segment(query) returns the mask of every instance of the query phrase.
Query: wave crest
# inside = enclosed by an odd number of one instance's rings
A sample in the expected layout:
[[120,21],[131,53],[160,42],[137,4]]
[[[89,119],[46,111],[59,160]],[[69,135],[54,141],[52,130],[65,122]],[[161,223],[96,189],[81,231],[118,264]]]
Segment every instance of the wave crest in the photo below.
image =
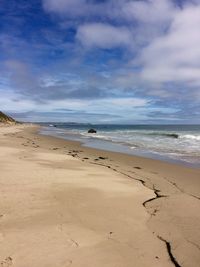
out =
[[184,139],[188,139],[193,140],[200,141],[200,135],[196,135],[186,134],[187,135],[182,135],[181,138]]

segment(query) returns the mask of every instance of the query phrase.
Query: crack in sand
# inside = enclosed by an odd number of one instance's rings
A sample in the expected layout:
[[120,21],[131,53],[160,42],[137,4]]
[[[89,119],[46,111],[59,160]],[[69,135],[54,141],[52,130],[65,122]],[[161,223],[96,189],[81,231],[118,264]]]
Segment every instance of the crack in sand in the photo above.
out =
[[[96,163],[90,162],[93,164],[102,166],[107,167],[108,167],[113,170],[125,176],[138,181],[142,183],[142,185],[154,191],[155,197],[147,200],[144,203],[143,201],[143,205],[147,210],[146,205],[146,204],[159,198],[168,197],[170,196],[168,196],[159,194],[160,190],[156,189],[154,184],[152,189],[147,186],[145,181],[141,179],[132,177],[132,176],[122,172],[118,171],[110,166],[98,163]],[[181,267],[177,260],[174,256],[172,252],[172,248],[170,242],[166,241],[165,239],[158,235],[157,237],[163,242],[165,243],[168,254],[171,261],[173,263],[175,267]],[[155,209],[153,213],[153,214],[150,215],[155,215]],[[157,210],[156,211],[157,213]]]
[[146,209],[146,204],[159,198],[168,197],[167,195],[161,195],[159,192],[161,191],[157,189],[155,189],[155,185],[153,185],[153,189],[151,190],[153,190],[155,195],[157,195],[153,198],[149,199],[144,202],[143,201],[143,205]]
[[[150,202],[158,198],[165,197],[169,197],[166,195],[161,195],[159,194],[160,190],[156,189],[154,189],[154,184],[152,189],[151,187],[146,185],[146,181],[143,180],[139,178],[136,178],[132,176],[125,173],[121,172],[116,169],[112,168],[111,166],[99,163],[89,162],[92,164],[93,164],[106,167],[115,171],[132,179],[136,180],[140,182],[146,187],[152,190],[153,190],[156,195],[157,196],[148,200],[143,203],[143,206],[149,202]],[[193,195],[188,193],[183,190],[174,182],[169,181],[167,178],[163,177],[163,179],[164,179],[173,186],[177,188],[181,193],[188,195],[197,199],[200,200],[200,197]],[[149,179],[150,178],[144,177],[142,175],[136,174],[139,176],[145,179]],[[132,173],[131,170],[130,172]]]
[[199,200],[200,200],[200,197],[198,197],[194,195],[186,193],[187,194]]
[[158,238],[159,239],[165,243],[167,251],[169,255],[171,261],[174,265],[176,267],[181,267],[181,266],[178,262],[176,258],[174,256],[172,252],[172,248],[170,242],[169,242],[160,236],[157,236]]
[[171,182],[170,180],[165,177],[162,178],[164,179],[179,190],[181,193],[188,195],[197,199],[200,200],[200,197],[197,196],[186,192],[178,186],[175,182]]
[[187,239],[186,239],[188,243],[192,244],[194,246],[199,250],[200,250],[200,246],[197,244]]
[[93,164],[103,166],[111,169],[112,170],[117,172],[127,177],[135,180],[141,182],[143,186],[147,187],[149,189],[153,190],[155,195],[156,195],[156,196],[143,202],[143,204],[144,208],[147,203],[159,198],[165,197],[169,197],[166,195],[162,195],[158,192],[160,192],[160,190],[156,189],[154,184],[153,187],[154,188],[151,188],[147,186],[145,181],[141,179],[137,178],[134,177],[128,174],[124,173],[112,168],[111,166],[98,163],[91,162],[91,164]]

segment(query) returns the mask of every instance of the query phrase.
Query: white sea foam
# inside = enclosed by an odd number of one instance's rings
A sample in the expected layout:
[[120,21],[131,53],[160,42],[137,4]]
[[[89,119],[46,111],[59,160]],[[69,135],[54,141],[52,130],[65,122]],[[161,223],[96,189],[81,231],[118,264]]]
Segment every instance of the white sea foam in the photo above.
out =
[[200,141],[200,135],[196,135],[186,134],[181,136],[180,134],[180,138],[185,139],[189,139],[193,140]]
[[171,158],[178,159],[182,159],[186,161],[195,161],[200,163],[200,128],[194,131],[192,130],[179,129],[174,130],[173,127],[168,129],[162,129],[162,127],[153,129],[125,129],[108,127],[97,129],[97,134],[89,134],[87,127],[83,128],[79,127],[79,128],[62,128],[61,128],[49,127],[50,131],[57,135],[62,137],[68,139],[69,135],[72,138],[76,138],[76,140],[84,140],[85,143],[90,142],[90,144],[96,140],[100,140],[117,144],[124,145],[133,151],[145,151],[153,153],[167,156]]

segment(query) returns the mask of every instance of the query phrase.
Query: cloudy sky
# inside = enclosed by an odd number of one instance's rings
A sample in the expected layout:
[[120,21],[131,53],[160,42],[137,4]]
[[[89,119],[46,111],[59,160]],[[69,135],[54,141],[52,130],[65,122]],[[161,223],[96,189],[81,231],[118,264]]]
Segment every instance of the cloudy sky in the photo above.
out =
[[200,123],[200,0],[28,0],[0,0],[0,110],[15,116],[15,118],[28,121],[63,121],[109,123]]

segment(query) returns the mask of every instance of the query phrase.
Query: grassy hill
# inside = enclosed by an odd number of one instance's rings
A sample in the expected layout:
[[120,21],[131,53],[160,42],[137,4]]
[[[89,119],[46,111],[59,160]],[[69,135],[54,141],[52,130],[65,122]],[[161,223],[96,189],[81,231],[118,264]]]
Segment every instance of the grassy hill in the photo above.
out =
[[12,118],[9,116],[8,116],[2,112],[0,110],[0,123],[8,124],[15,123],[17,122]]

